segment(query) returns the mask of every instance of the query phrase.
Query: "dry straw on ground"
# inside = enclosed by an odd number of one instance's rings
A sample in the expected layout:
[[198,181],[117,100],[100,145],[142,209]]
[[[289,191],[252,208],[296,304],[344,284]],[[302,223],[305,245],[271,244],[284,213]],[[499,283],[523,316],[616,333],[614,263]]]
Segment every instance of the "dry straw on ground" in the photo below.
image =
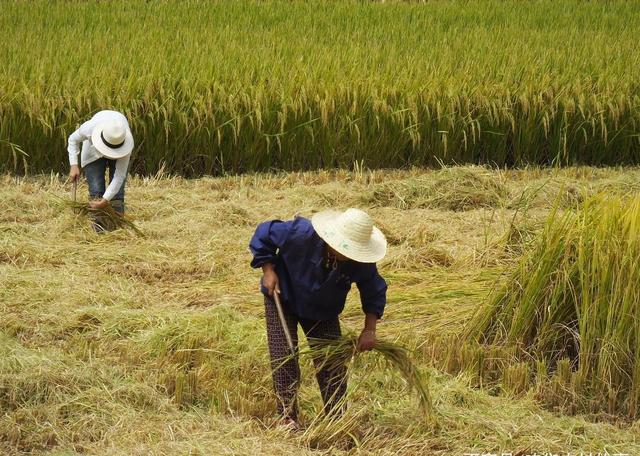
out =
[[[594,423],[582,417],[552,414],[530,396],[505,397],[487,383],[486,389],[469,388],[479,382],[468,372],[453,376],[431,367],[433,361],[452,353],[450,365],[459,364],[453,341],[447,347],[429,343],[432,336],[456,336],[503,272],[517,265],[520,237],[506,235],[513,226],[538,232],[555,201],[570,181],[579,196],[603,189],[623,193],[639,175],[637,170],[578,168],[559,170],[492,171],[454,168],[446,171],[331,171],[186,180],[178,177],[130,178],[127,190],[127,209],[146,238],[123,229],[99,235],[67,209],[61,210],[57,198],[67,197],[69,186],[56,175],[25,178],[0,176],[0,430],[0,451],[9,454],[319,454],[444,454],[491,451],[600,451],[638,453],[637,426]],[[428,425],[405,381],[393,371],[381,369],[375,355],[362,357],[352,364],[349,409],[344,421],[333,424],[314,420],[322,409],[310,362],[302,362],[301,415],[307,428],[301,434],[287,434],[273,427],[275,403],[271,387],[261,299],[257,289],[259,273],[250,269],[247,244],[256,223],[271,218],[287,219],[298,213],[308,216],[329,206],[363,205],[360,198],[381,184],[406,185],[447,175],[461,183],[468,173],[481,173],[507,191],[501,201],[455,211],[440,205],[400,210],[394,203],[365,207],[394,239],[381,271],[389,283],[389,303],[379,327],[379,339],[393,341],[421,354],[414,359],[418,368],[428,374],[431,397],[439,428]],[[345,331],[360,331],[362,324],[361,308],[354,290],[341,320]],[[515,370],[505,376],[516,391],[523,373]],[[567,369],[561,365],[557,389],[565,385]],[[473,360],[473,346],[456,351]],[[433,252],[447,255],[451,261],[438,261]],[[565,208],[573,207],[574,198],[567,198]]]

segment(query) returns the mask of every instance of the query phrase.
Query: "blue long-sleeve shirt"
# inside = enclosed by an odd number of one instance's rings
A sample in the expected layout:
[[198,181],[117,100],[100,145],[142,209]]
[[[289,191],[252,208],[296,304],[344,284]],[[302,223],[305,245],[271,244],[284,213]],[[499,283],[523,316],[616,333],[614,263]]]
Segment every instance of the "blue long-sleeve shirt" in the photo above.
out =
[[[338,262],[337,270],[324,265],[326,243],[317,235],[309,219],[298,217],[291,221],[274,220],[262,223],[257,228],[250,242],[250,249],[253,254],[252,267],[258,268],[267,263],[273,263],[279,279],[279,286],[283,303],[289,310],[299,317],[314,320],[325,320],[333,318],[343,311],[350,286],[355,282],[360,292],[362,308],[365,313],[375,314],[380,318],[383,314],[386,301],[387,284],[379,274],[374,263],[361,263],[353,261]],[[267,295],[267,290],[262,286],[262,292]]]

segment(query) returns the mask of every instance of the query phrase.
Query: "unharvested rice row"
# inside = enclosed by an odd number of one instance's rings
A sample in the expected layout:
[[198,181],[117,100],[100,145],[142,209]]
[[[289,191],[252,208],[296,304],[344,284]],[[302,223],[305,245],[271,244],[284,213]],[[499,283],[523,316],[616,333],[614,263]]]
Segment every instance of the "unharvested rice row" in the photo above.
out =
[[484,163],[512,166],[527,164],[624,164],[640,162],[638,74],[640,70],[636,33],[640,26],[640,5],[636,2],[483,2],[375,3],[341,2],[135,2],[95,3],[3,2],[0,28],[13,39],[0,41],[0,171],[65,170],[65,138],[82,121],[101,108],[116,108],[129,117],[137,143],[132,171],[152,174],[159,170],[191,175],[275,169],[314,169],[324,167],[351,167],[356,162],[372,168],[447,163]]
[[552,213],[539,239],[504,286],[475,315],[466,329],[470,338],[512,353],[512,360],[525,361],[519,367],[511,364],[503,379],[511,389],[524,390],[536,372],[544,377],[550,370],[557,379],[558,396],[582,410],[625,413],[633,419],[637,417],[640,394],[640,328],[637,316],[640,308],[640,197],[601,196],[588,199],[578,211]]

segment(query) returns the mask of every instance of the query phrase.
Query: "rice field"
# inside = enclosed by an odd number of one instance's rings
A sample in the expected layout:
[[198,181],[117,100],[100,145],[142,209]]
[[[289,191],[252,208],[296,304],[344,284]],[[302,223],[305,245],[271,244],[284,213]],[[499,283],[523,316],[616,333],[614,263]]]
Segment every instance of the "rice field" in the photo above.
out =
[[568,410],[595,411],[625,415],[632,420],[637,418],[640,389],[637,364],[640,354],[636,337],[639,331],[636,317],[640,300],[637,275],[640,262],[637,233],[640,211],[638,196],[618,196],[605,193],[585,200],[578,210],[561,213],[552,211],[536,243],[523,258],[504,287],[476,312],[469,326],[468,333],[488,344],[512,347],[514,358],[525,362],[516,368],[522,382],[521,389],[528,388],[531,379],[543,385],[551,373],[556,375],[554,387],[562,385],[565,391],[562,400]]
[[[206,455],[213,454],[346,455],[640,454],[640,340],[637,314],[640,309],[640,55],[637,51],[640,2],[562,0],[314,1],[18,1],[0,0],[0,181],[0,455]],[[389,284],[388,303],[374,352],[353,355],[354,336],[363,322],[357,291],[352,292],[340,321],[346,336],[322,348],[349,365],[348,408],[339,419],[324,418],[308,345],[302,347],[301,429],[291,433],[277,426],[258,272],[250,268],[249,240],[257,223],[349,207],[365,208],[387,237],[390,252],[378,267]],[[129,118],[136,143],[127,184],[126,218],[110,209],[95,211],[86,207],[86,182],[80,181],[79,202],[69,200],[67,137],[79,124],[100,109],[117,109]],[[92,216],[120,229],[97,235],[90,225]]]
[[[591,168],[496,170],[478,166],[435,170],[347,170],[249,175],[193,179],[161,175],[129,179],[127,211],[145,237],[124,229],[98,236],[87,219],[66,204],[71,186],[56,174],[27,177],[2,175],[0,184],[0,454],[67,455],[282,454],[346,455],[503,453],[639,454],[638,423],[621,410],[571,407],[558,401],[573,398],[574,367],[561,358],[556,368],[549,364],[550,385],[544,388],[522,372],[535,370],[506,345],[484,349],[469,342],[457,343],[476,313],[504,288],[530,253],[540,251],[540,236],[551,230],[548,220],[555,210],[559,219],[611,229],[611,244],[622,242],[623,227],[583,205],[604,191],[612,201],[624,201],[640,189],[638,168]],[[300,399],[303,430],[292,434],[276,428],[258,272],[250,268],[247,244],[255,225],[262,220],[311,214],[326,207],[364,207],[387,234],[390,246],[380,270],[390,284],[387,311],[379,326],[379,338],[405,347],[427,380],[437,426],[425,420],[419,399],[399,373],[383,367],[376,353],[356,357],[350,366],[349,407],[345,418],[336,423],[315,420],[322,406],[309,359],[303,357],[303,382]],[[362,323],[357,291],[349,299],[342,321],[345,330],[357,331]],[[629,270],[626,283],[607,282],[622,298],[637,270]],[[483,364],[488,375],[479,376],[477,360],[483,356],[495,365]],[[584,256],[580,268],[596,267]],[[619,204],[610,205],[611,214],[628,205]],[[593,237],[581,239],[584,246],[592,245]],[[569,308],[556,298],[557,309]],[[87,192],[83,183],[77,195]]]
[[636,1],[585,2],[577,0],[516,2],[447,0],[431,2],[285,1],[210,2],[194,1],[25,2],[2,0],[0,28],[9,39],[0,40],[0,171],[23,173],[66,169],[65,140],[78,124],[101,108],[121,109],[130,119],[137,142],[132,170],[149,175],[161,171],[190,176],[258,171],[364,167],[381,168],[466,163],[504,166],[543,165],[618,165],[640,163],[640,55],[637,51],[637,32],[640,28],[640,3]]

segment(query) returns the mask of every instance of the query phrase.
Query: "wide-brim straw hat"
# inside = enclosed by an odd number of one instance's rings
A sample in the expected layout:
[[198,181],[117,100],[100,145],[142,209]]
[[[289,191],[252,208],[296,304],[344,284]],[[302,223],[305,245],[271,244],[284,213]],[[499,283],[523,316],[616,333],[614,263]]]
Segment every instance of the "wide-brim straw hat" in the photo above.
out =
[[339,253],[352,260],[364,263],[374,263],[379,261],[385,256],[387,248],[387,242],[383,233],[373,225],[371,217],[365,212],[358,209],[350,208],[343,212],[328,210],[317,213],[313,216],[311,222],[317,234],[332,248]]
[[117,159],[122,158],[130,154],[134,147],[134,139],[128,127],[122,122],[115,120],[111,120],[97,125],[93,130],[91,139],[93,146],[97,149],[100,154],[109,159]]

